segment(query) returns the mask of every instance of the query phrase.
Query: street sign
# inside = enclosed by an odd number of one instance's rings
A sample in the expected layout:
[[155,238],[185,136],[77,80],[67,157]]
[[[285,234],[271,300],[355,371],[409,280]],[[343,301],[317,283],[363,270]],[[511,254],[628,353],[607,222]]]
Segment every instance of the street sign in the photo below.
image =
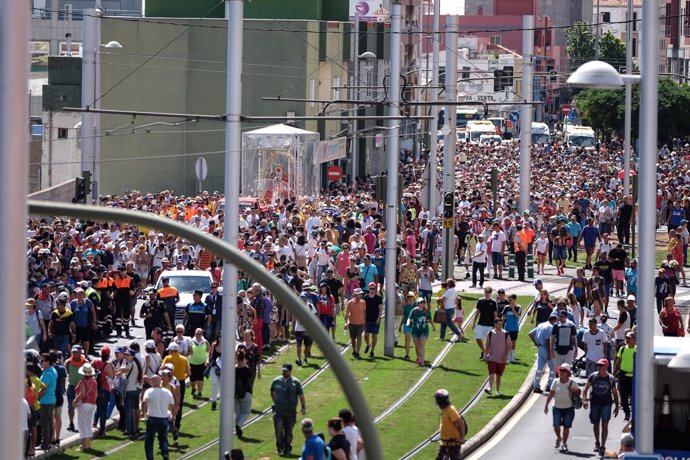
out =
[[450,229],[454,228],[453,227],[453,222],[454,224],[453,218],[444,218],[443,221],[443,228]]
[[327,177],[329,181],[333,182],[338,181],[341,179],[342,175],[342,171],[340,167],[338,166],[329,166],[327,170]]
[[513,122],[518,122],[519,120],[519,112],[511,112],[509,115],[509,120]]
[[577,113],[575,109],[573,109],[569,111],[568,116],[570,120],[576,120],[577,118]]
[[198,181],[203,181],[207,178],[208,169],[206,160],[202,157],[198,157],[196,161],[195,166],[195,171],[196,177]]

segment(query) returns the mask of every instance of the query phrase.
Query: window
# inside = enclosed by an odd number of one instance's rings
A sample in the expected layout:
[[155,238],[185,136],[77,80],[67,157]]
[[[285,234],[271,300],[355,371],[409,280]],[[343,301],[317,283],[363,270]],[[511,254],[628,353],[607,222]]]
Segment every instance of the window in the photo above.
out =
[[72,16],[73,8],[71,4],[65,4],[64,6],[65,14],[64,20],[72,20]]
[[494,36],[490,36],[490,44],[493,45],[501,45],[501,36],[499,35],[492,35]]
[[464,79],[469,79],[470,77],[470,75],[471,67],[465,66],[462,67],[461,78]]
[[685,4],[685,9],[683,13],[682,12],[683,24],[683,35],[687,37],[690,36],[690,15],[689,17],[690,9],[690,1],[686,1]]
[[632,29],[633,31],[637,31],[637,12],[633,12],[633,25]]
[[665,5],[665,34],[666,38],[671,36],[672,24],[673,19],[671,15],[671,9],[672,5],[670,3]]
[[602,22],[605,23],[610,23],[611,21],[611,13],[609,12],[603,12],[602,15]]
[[632,40],[632,56],[633,58],[637,57],[637,38],[633,37]]
[[67,139],[68,137],[68,129],[66,128],[58,128],[57,135],[58,139]]
[[507,66],[503,67],[503,76],[500,90],[504,90],[508,87],[510,87],[514,86],[513,83],[513,76],[514,70],[512,66]]

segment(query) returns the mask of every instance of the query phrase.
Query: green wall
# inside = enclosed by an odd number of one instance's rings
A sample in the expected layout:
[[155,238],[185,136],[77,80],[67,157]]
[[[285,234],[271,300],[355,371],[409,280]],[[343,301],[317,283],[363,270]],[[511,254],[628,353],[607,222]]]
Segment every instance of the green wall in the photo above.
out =
[[[253,0],[252,2],[244,1],[244,17],[250,19],[294,19],[315,20],[346,21],[348,17],[349,0]],[[146,0],[145,15],[149,17],[164,17],[193,18],[197,17],[224,18],[225,4],[214,7],[219,4],[218,0]]]
[[[177,126],[156,125],[140,129],[131,129],[153,123],[171,123],[183,120],[136,116],[105,115],[101,115],[101,128],[108,129],[128,125],[101,140],[102,167],[101,171],[102,193],[120,193],[124,190],[154,191],[172,188],[188,195],[195,189],[194,164],[199,155],[207,160],[209,173],[203,189],[223,191],[224,122],[205,121]],[[109,92],[102,100],[101,108],[174,113],[224,114],[225,110],[226,56],[226,29],[223,20],[209,19],[190,29],[157,56]],[[293,111],[297,116],[315,114],[321,107],[317,103],[313,108],[303,102],[278,102],[261,100],[261,96],[309,97],[308,81],[313,78],[319,81],[319,86],[330,88],[334,74],[345,75],[345,70],[328,62],[319,62],[319,33],[319,23],[315,21],[289,21],[290,32],[277,29],[273,21],[259,20],[245,20],[244,29],[242,113],[246,115],[281,115]],[[173,19],[157,22],[123,20],[116,18],[103,18],[102,36],[122,43],[123,47],[101,55],[101,89],[106,91],[142,62],[180,34],[193,20]],[[327,51],[344,69],[348,64],[341,61],[343,23],[326,40]],[[343,128],[336,122],[329,122],[326,131],[329,136]],[[243,124],[243,131],[259,128],[276,122]],[[315,130],[317,122],[297,122],[296,127]]]

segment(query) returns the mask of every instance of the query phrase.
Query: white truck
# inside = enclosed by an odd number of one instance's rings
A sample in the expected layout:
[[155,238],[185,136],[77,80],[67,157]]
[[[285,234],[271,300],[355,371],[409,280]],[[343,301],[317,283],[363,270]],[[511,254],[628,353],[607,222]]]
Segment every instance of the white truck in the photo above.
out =
[[493,135],[497,135],[496,127],[491,121],[487,120],[472,120],[467,122],[465,133],[465,142],[472,144],[477,144],[480,142],[481,136]]
[[574,147],[581,147],[590,150],[595,148],[596,142],[595,132],[591,127],[576,125],[567,125],[565,131],[565,141],[566,145]]
[[544,123],[536,122],[531,122],[531,139],[532,145],[544,144],[545,145],[550,143],[550,133],[548,125]]

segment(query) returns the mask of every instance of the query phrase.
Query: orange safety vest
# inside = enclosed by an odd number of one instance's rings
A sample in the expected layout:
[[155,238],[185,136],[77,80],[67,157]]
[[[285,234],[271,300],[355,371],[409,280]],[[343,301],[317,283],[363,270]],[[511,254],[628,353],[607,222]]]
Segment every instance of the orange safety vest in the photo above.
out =
[[515,250],[517,252],[527,252],[529,241],[529,237],[526,231],[523,229],[516,233],[515,240],[514,238]]
[[159,299],[163,300],[163,299],[172,297],[176,297],[178,295],[178,291],[175,287],[169,286],[168,287],[164,287],[160,288],[157,292]]
[[130,289],[131,287],[132,278],[128,276],[123,277],[125,278],[118,278],[114,279],[114,284],[117,290],[118,289]]

